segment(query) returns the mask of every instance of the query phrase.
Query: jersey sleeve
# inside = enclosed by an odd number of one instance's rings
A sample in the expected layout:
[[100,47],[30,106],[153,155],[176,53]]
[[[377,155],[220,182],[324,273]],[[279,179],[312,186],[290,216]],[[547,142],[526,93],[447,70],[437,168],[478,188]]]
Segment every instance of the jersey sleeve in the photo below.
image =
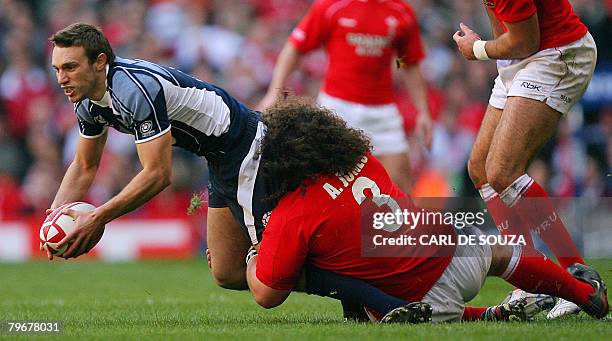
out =
[[258,254],[257,263],[256,276],[262,283],[271,288],[278,290],[292,290],[298,281],[305,261],[308,253],[308,239],[303,232],[304,220],[297,217],[286,219],[282,214],[275,216],[274,210],[264,232]]
[[75,113],[76,113],[79,130],[79,132],[82,137],[91,139],[99,137],[106,131],[107,127],[103,124],[95,121],[87,108],[88,104],[84,101],[75,104]]
[[409,65],[417,63],[425,57],[423,43],[421,38],[419,25],[416,17],[411,8],[405,5],[405,18],[407,22],[404,30],[398,36],[397,48],[398,58],[405,64]]
[[330,1],[324,0],[319,0],[314,3],[308,12],[292,32],[289,38],[289,42],[301,53],[305,53],[320,46],[325,39],[326,41],[330,28],[330,20],[326,15],[327,3]]
[[132,127],[136,143],[146,142],[156,138],[164,134],[170,130],[170,126],[163,88],[159,81],[152,75],[140,70],[133,71],[123,70],[118,70],[113,77],[113,92],[120,103],[120,109],[124,115],[132,118]]
[[535,5],[533,0],[499,0],[495,2],[495,11],[499,20],[506,22],[516,22],[524,20],[528,18],[538,11]]

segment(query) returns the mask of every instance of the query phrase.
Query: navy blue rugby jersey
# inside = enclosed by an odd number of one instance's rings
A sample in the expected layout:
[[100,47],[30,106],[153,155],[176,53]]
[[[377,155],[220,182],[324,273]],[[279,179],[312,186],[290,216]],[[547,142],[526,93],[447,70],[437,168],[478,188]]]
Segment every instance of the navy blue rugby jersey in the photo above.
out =
[[77,115],[81,137],[95,138],[101,135],[109,125],[121,132],[134,135],[136,144],[149,141],[171,130],[174,145],[183,148],[201,156],[215,155],[239,139],[241,134],[256,113],[229,95],[225,90],[212,84],[202,81],[173,68],[138,59],[126,59],[117,57],[107,68],[107,91],[100,101],[85,99],[75,104],[75,111]]

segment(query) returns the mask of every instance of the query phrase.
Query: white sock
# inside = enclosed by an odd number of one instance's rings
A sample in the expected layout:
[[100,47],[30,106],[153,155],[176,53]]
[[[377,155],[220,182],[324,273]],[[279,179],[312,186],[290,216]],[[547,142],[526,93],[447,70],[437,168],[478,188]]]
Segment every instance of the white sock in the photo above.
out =
[[521,198],[523,193],[533,184],[534,180],[527,174],[524,174],[518,178],[509,186],[501,192],[500,197],[503,202],[510,207],[514,206],[519,199]]
[[490,201],[493,198],[498,195],[496,191],[491,187],[489,183],[485,183],[485,184],[481,186],[478,190],[479,193],[483,200],[486,202]]

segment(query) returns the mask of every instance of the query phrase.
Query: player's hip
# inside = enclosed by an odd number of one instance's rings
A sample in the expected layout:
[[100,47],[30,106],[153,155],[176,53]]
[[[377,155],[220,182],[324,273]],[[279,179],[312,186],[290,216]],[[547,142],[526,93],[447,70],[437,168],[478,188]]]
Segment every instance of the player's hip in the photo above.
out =
[[[422,301],[430,304],[433,309],[433,314],[432,318],[434,322],[455,321],[460,320],[463,314],[465,303],[474,298],[480,290],[485,281],[491,264],[492,256],[491,246],[484,244],[467,245],[459,244],[456,249],[452,260],[446,269],[435,284],[425,296]],[[475,235],[480,236],[484,233],[475,227],[467,227],[457,231],[458,234]]]
[[507,98],[512,96],[523,97],[545,102],[552,108],[563,114],[567,113],[573,105],[577,103],[585,92],[594,72],[597,56],[597,50],[592,36],[588,33],[580,39],[562,47],[546,49],[522,60],[498,60],[498,73],[489,103],[496,108],[503,109]]

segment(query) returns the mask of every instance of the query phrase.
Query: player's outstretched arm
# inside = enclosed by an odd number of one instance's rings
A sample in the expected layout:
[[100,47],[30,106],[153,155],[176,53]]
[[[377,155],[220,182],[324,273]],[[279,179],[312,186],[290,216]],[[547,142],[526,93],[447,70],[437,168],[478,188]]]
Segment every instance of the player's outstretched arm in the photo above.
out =
[[137,151],[143,168],[126,186],[123,190],[109,201],[90,212],[79,212],[67,209],[65,213],[75,218],[75,231],[68,235],[58,243],[58,249],[70,240],[74,240],[67,250],[63,254],[64,258],[73,258],[85,253],[93,248],[103,233],[105,224],[122,215],[142,205],[160,192],[170,184],[172,169],[172,140],[170,131],[150,141],[137,144]]
[[[465,24],[460,23],[460,27],[453,37],[457,45],[459,50],[465,58],[469,60],[482,59],[520,59],[525,58],[537,52],[539,48],[540,40],[540,34],[537,13],[535,13],[524,20],[512,23],[508,22],[503,22],[508,30],[493,40],[485,41],[481,41],[480,36]],[[475,50],[480,50],[482,55],[486,51],[486,55],[476,56]],[[474,47],[478,40],[480,43],[480,49]]]
[[106,132],[99,137],[95,138],[87,138],[81,137],[78,141],[74,159],[68,168],[56,195],[50,209],[50,211],[66,203],[82,200],[88,191],[96,175],[107,137]]
[[302,54],[295,48],[291,42],[287,42],[279,54],[278,59],[273,72],[273,76],[267,92],[263,99],[255,106],[256,110],[262,111],[269,107],[281,96],[287,79],[296,68],[301,58]]

